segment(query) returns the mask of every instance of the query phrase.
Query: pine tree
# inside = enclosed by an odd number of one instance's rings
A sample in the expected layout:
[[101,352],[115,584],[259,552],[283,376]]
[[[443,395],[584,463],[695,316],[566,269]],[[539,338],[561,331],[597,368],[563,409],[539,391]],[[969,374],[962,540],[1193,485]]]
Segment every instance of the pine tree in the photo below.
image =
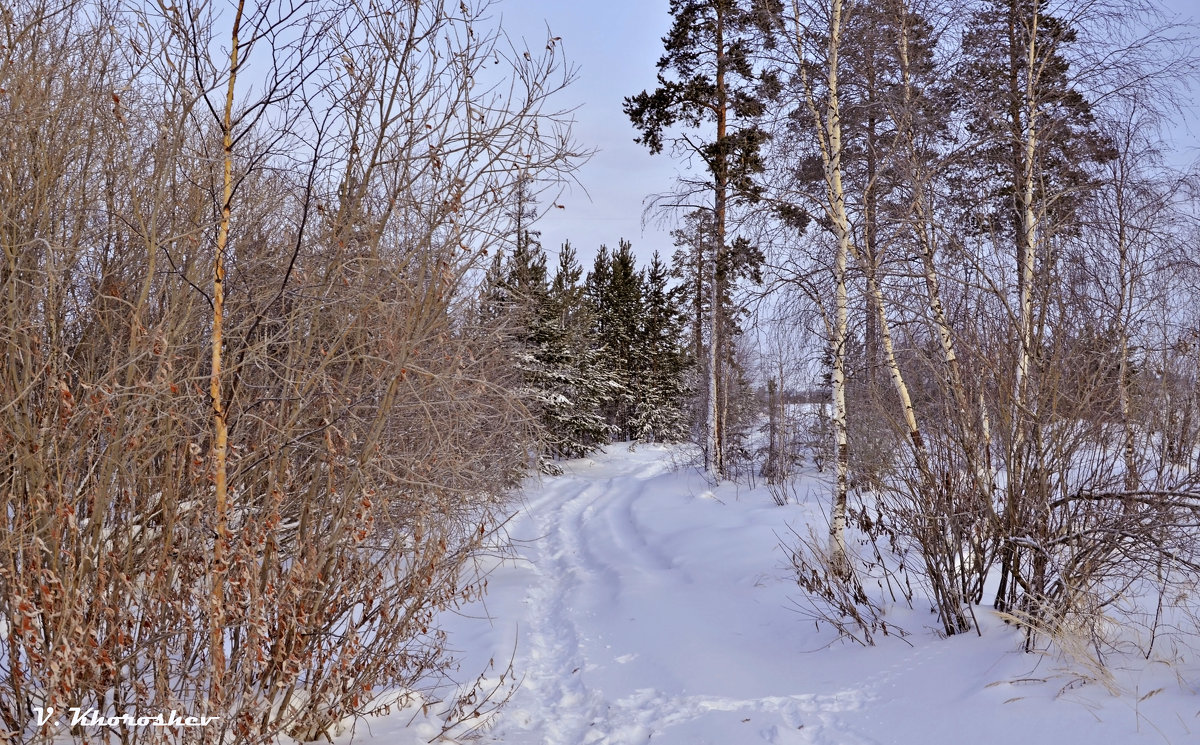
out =
[[675,21],[664,41],[664,54],[659,61],[658,88],[625,99],[624,110],[640,133],[637,141],[656,153],[661,152],[671,127],[679,124],[695,130],[712,124],[716,130],[711,140],[682,135],[674,141],[702,160],[711,180],[713,231],[709,260],[714,280],[711,285],[708,379],[705,443],[706,468],[719,478],[726,476],[724,429],[729,391],[721,388],[727,378],[721,368],[732,355],[732,344],[722,324],[721,302],[727,295],[725,285],[732,285],[740,278],[726,271],[731,202],[756,199],[759,191],[752,177],[763,170],[760,150],[767,137],[757,121],[765,111],[752,56],[767,37],[761,33],[775,3],[771,0],[670,0],[670,12]]
[[[904,136],[917,131],[929,143],[946,136],[951,108],[947,87],[940,79],[934,56],[937,38],[927,20],[907,6],[907,0],[868,0],[857,4],[846,15],[839,57],[841,70],[839,89],[842,140],[841,161],[847,186],[847,196],[854,201],[857,263],[868,283],[878,284],[887,253],[911,255],[911,247],[897,244],[911,241],[905,192],[913,186],[913,175],[906,161],[931,153],[908,152],[910,146],[926,144]],[[881,355],[879,312],[870,291],[864,297],[864,367],[866,388],[873,393]],[[812,171],[820,179],[820,168]]]
[[[673,258],[672,275],[683,280],[677,291],[685,311],[685,322],[688,327],[690,363],[686,375],[692,398],[693,414],[688,418],[707,430],[709,414],[716,412],[727,456],[744,450],[742,444],[757,413],[751,401],[753,395],[742,364],[738,357],[738,343],[743,332],[742,323],[746,310],[735,301],[734,292],[737,284],[728,278],[748,278],[756,282],[760,281],[759,267],[763,258],[760,250],[743,238],[735,238],[722,254],[720,263],[714,268],[706,258],[713,243],[711,212],[696,210],[685,217],[682,228],[673,231],[677,248]],[[710,353],[714,326],[722,339],[715,360]],[[714,376],[718,382],[715,392],[711,383]],[[716,405],[711,404],[713,394],[719,397]]]
[[[1011,382],[1001,406],[1006,429],[1000,434],[1007,476],[1000,522],[1005,535],[1021,534],[1036,542],[1049,533],[1049,512],[1044,509],[1046,464],[1059,455],[1043,452],[1044,429],[1056,413],[1040,401],[1039,385],[1056,374],[1042,350],[1051,348],[1052,319],[1047,310],[1055,302],[1059,239],[1077,232],[1076,211],[1093,186],[1090,167],[1113,158],[1111,146],[1095,125],[1089,102],[1074,85],[1067,56],[1077,34],[1066,22],[1049,14],[1046,0],[989,0],[971,19],[962,43],[964,62],[959,72],[963,97],[968,103],[967,128],[982,144],[973,172],[984,198],[978,206],[967,205],[979,229],[999,238],[998,244],[1012,246],[1017,280],[1013,333],[1016,344],[1011,365]],[[1001,576],[995,600],[996,609],[1009,610],[1022,594],[1038,601],[1046,586],[1046,555],[1007,541],[1000,552]]]
[[672,276],[681,280],[680,291],[684,303],[689,331],[689,353],[696,364],[700,364],[705,354],[704,332],[710,295],[705,289],[707,285],[706,277],[711,276],[711,267],[705,263],[711,249],[709,242],[714,232],[711,226],[712,213],[705,210],[696,210],[684,216],[679,227],[671,232],[676,250],[672,258]]
[[1078,34],[1065,21],[1050,15],[1047,0],[987,0],[973,16],[961,42],[964,61],[957,72],[959,96],[967,103],[967,129],[982,145],[974,162],[987,197],[974,216],[980,228],[1022,241],[1027,229],[1022,183],[1028,178],[1032,180],[1031,208],[1040,222],[1064,225],[1086,197],[1086,187],[1094,181],[1088,165],[1106,162],[1114,157],[1112,147],[1096,126],[1090,103],[1073,84],[1067,55]]

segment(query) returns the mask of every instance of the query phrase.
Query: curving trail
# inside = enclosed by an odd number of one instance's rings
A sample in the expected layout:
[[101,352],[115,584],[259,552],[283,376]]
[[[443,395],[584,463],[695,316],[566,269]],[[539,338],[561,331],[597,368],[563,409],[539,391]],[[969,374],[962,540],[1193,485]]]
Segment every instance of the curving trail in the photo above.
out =
[[[763,604],[771,604],[784,624],[794,625],[797,619],[783,608],[787,584],[769,535],[762,555],[722,557],[724,530],[730,546],[746,543],[741,533],[762,528],[712,497],[698,477],[671,471],[671,453],[660,448],[642,448],[569,464],[565,475],[546,479],[513,529],[528,561],[516,664],[525,681],[487,738],[517,745],[676,743],[690,745],[737,742],[869,744],[875,741],[857,734],[843,716],[868,704],[863,689],[830,691],[806,679],[801,666],[772,655],[776,661],[763,663],[762,647],[779,646],[778,634],[761,627]],[[695,539],[700,524],[714,530],[713,547]]]

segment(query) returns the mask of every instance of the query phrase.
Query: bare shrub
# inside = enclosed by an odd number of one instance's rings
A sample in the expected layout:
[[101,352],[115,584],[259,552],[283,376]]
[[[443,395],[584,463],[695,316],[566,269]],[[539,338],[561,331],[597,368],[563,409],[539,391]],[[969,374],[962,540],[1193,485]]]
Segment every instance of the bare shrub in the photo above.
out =
[[[43,742],[65,734],[58,715],[75,706],[111,717],[181,713],[219,717],[208,728],[74,727],[69,735],[90,741],[270,741],[283,732],[304,741],[332,735],[343,721],[376,709],[380,689],[428,693],[452,663],[436,615],[484,592],[472,559],[490,546],[512,489],[527,466],[534,425],[512,390],[515,374],[494,330],[477,324],[470,305],[475,267],[496,234],[492,202],[523,172],[562,174],[574,158],[564,118],[544,106],[568,80],[552,41],[543,55],[515,55],[505,75],[483,71],[505,49],[480,20],[487,8],[404,2],[385,13],[358,7],[239,6],[236,15],[202,4],[144,7],[30,0],[0,14],[6,52],[25,63],[0,65],[0,247],[0,348],[0,521],[0,726],[13,738]],[[485,704],[450,703],[460,714]],[[34,712],[58,712],[40,727]]]
[[911,601],[911,588],[906,591],[907,579],[902,585],[891,567],[885,564],[874,541],[864,541],[873,548],[874,557],[866,561],[851,550],[845,555],[843,563],[839,564],[831,553],[827,540],[820,539],[811,530],[806,536],[792,528],[792,535],[782,545],[787,553],[799,586],[805,591],[802,600],[796,601],[798,611],[818,624],[825,623],[837,631],[840,636],[865,646],[874,646],[878,635],[904,637],[908,632],[886,620],[885,598],[869,596],[859,576],[863,572],[882,589],[890,594],[892,604],[898,600],[897,590],[907,601]]

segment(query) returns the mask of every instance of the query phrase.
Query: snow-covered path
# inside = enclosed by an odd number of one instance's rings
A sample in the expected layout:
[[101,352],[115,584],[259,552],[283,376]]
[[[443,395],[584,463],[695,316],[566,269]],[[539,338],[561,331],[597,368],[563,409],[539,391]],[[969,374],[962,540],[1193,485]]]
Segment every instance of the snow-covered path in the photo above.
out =
[[[1125,695],[1114,697],[1097,684],[1086,684],[1055,659],[1023,654],[1013,630],[980,609],[984,635],[939,639],[926,606],[896,611],[892,621],[910,632],[906,639],[889,637],[870,650],[838,642],[829,627],[818,628],[795,609],[797,589],[779,544],[790,528],[821,527],[825,488],[814,480],[797,494],[801,503],[777,507],[766,492],[727,484],[714,491],[693,469],[675,467],[672,452],[660,447],[616,448],[590,459],[568,462],[564,474],[530,485],[526,504],[509,526],[517,557],[500,561],[490,573],[488,600],[450,622],[451,644],[461,649],[463,680],[471,680],[492,658],[500,669],[509,658],[522,685],[481,736],[481,741],[516,745],[671,744],[888,745],[1159,743],[1200,742],[1200,700],[1194,660],[1124,672]],[[428,742],[438,730],[404,715],[360,729],[374,745]]]
[[[759,529],[765,550],[747,556],[744,531],[755,531],[756,524],[715,499],[703,482],[672,474],[663,450],[648,448],[621,454],[620,460],[576,461],[563,476],[548,480],[513,533],[529,557],[532,577],[524,602],[525,630],[516,657],[526,679],[494,735],[509,743],[578,743],[711,742],[838,743],[871,742],[851,737],[852,727],[838,715],[863,707],[862,690],[816,691],[806,678],[799,649],[778,650],[778,629],[764,622],[762,605],[773,605],[794,624],[798,620],[785,609],[779,581],[785,576],[773,533]],[[695,540],[698,523],[728,539],[716,543]]]

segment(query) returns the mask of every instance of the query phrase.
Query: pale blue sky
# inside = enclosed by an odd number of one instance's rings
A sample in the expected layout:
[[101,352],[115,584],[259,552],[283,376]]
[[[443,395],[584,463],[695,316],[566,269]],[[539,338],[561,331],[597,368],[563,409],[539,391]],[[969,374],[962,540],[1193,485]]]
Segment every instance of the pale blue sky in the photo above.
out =
[[566,208],[551,209],[539,226],[543,247],[554,256],[563,241],[569,239],[588,265],[601,242],[615,248],[620,237],[630,239],[640,256],[649,257],[656,248],[669,258],[672,248],[668,228],[642,224],[643,200],[649,193],[670,190],[679,166],[666,155],[650,156],[649,151],[632,141],[636,134],[621,109],[623,98],[656,85],[656,63],[662,51],[661,38],[670,27],[667,0],[502,0],[493,7],[503,18],[505,30],[515,40],[523,36],[532,47],[545,40],[547,23],[554,36],[561,36],[566,57],[578,68],[578,81],[566,92],[562,104],[578,105],[576,135],[581,145],[599,150],[577,175],[583,187],[571,186],[559,200]]

